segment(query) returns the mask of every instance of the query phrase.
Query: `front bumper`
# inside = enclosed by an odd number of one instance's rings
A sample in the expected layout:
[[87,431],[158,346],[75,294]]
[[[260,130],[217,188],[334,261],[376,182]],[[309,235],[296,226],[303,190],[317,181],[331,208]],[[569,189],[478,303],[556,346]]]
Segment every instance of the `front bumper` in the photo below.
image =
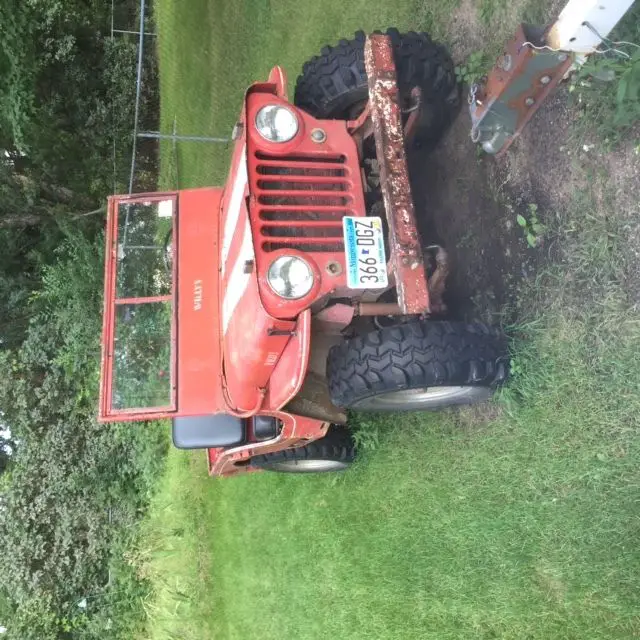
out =
[[431,311],[427,279],[422,249],[416,223],[414,206],[410,188],[402,114],[399,102],[399,93],[391,39],[384,35],[370,35],[365,43],[365,62],[368,78],[370,108],[380,175],[380,184],[389,228],[392,266],[400,308],[403,314],[423,314]]

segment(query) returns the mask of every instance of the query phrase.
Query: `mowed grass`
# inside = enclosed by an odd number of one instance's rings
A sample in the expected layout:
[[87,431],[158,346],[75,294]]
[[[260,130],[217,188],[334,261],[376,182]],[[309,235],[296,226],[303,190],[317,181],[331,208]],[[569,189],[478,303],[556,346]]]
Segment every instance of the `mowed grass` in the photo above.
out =
[[[403,31],[426,30],[437,40],[447,43],[458,38],[458,25],[452,22],[453,13],[463,4],[475,4],[478,17],[487,33],[486,50],[496,54],[501,43],[511,36],[517,23],[522,19],[538,24],[549,18],[554,0],[517,0],[518,9],[505,0],[421,0],[237,0],[156,0],[154,6],[159,46],[161,96],[161,131],[171,133],[176,128],[177,134],[229,138],[238,115],[246,88],[253,82],[266,79],[273,65],[281,65],[289,75],[291,98],[297,75],[308,58],[319,53],[323,46],[349,37],[359,29],[369,32],[394,26]],[[177,175],[169,164],[174,151],[168,142],[163,148],[162,183],[167,188],[184,188],[223,183],[227,174],[230,146],[224,144],[183,142],[176,145],[180,171]]]
[[[547,270],[522,296],[522,324],[514,330],[514,381],[494,407],[453,413],[359,418],[359,429],[375,436],[353,469],[342,475],[298,476],[259,474],[232,479],[207,479],[203,456],[173,450],[144,534],[143,569],[152,582],[155,594],[147,604],[150,638],[370,639],[433,639],[504,638],[551,639],[630,638],[640,636],[640,445],[640,322],[622,283],[626,263],[632,260],[614,192],[609,196],[610,209],[601,209],[586,189],[573,208],[562,213],[557,232],[565,263]],[[284,64],[292,76],[308,55],[358,28],[384,28],[390,24],[444,34],[455,2],[298,2],[279,0],[230,3],[190,0],[188,11],[183,4],[166,0],[156,3],[159,21],[163,120],[169,131],[176,116],[179,132],[216,135],[231,130],[247,82],[265,76],[272,63]],[[224,179],[226,156],[222,147],[180,145],[177,165],[181,188]],[[606,191],[606,176],[595,175],[585,184]]]
[[[324,0],[320,2],[287,0],[189,0],[189,4],[175,0],[160,0],[156,5],[161,73],[162,129],[171,133],[175,117],[179,133],[228,138],[239,113],[244,93],[250,83],[266,79],[271,68],[278,63],[289,73],[292,85],[306,58],[318,53],[323,45],[351,35],[358,29],[386,29],[391,24],[405,30],[436,27],[434,35],[445,35],[441,28],[458,0],[444,0],[428,4],[420,0],[401,0],[396,2]],[[224,145],[180,143],[180,187],[222,183],[227,175],[228,151]]]
[[[640,346],[638,326],[623,312],[597,335],[595,317],[550,315],[530,330],[528,346],[517,360],[521,369],[497,419],[487,423],[474,414],[380,418],[363,426],[380,433],[380,445],[363,456],[353,470],[341,475],[305,477],[266,474],[226,480],[207,480],[202,457],[173,451],[163,494],[166,504],[156,516],[155,550],[149,567],[158,592],[152,620],[153,638],[400,638],[631,638],[640,633],[638,614],[640,563],[637,549],[639,520],[638,379],[634,360]],[[622,350],[612,358],[610,341]]]
[[[171,134],[175,123],[179,134],[228,138],[239,113],[245,91],[251,82],[266,80],[271,67],[281,65],[289,75],[291,98],[297,75],[308,58],[319,53],[323,46],[351,36],[357,30],[371,31],[395,26],[401,30],[426,30],[443,43],[456,37],[456,25],[451,24],[452,13],[460,6],[460,0],[374,0],[321,0],[191,0],[187,3],[174,0],[157,0],[154,6],[159,40],[161,98],[161,129]],[[225,144],[188,142],[177,144],[180,168],[179,183],[180,188],[224,183],[227,172],[230,147]],[[531,20],[542,20],[542,8],[551,4],[552,0],[521,0],[522,12],[505,11],[510,4],[501,0],[485,0],[477,3],[480,16],[491,20],[491,39],[486,45],[491,48],[512,33],[516,22],[524,16]],[[167,167],[170,150],[167,144],[163,158],[163,173],[166,183],[176,182],[174,174]]]

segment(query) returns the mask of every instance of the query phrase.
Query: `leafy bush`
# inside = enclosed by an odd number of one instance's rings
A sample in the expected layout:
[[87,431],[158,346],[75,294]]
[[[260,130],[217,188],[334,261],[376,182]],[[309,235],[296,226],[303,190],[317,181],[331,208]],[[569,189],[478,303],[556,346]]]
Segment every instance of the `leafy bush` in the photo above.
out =
[[[123,550],[131,540],[134,525],[144,511],[168,444],[165,425],[98,425],[96,419],[101,300],[102,237],[92,242],[80,233],[68,230],[66,239],[57,252],[57,264],[43,268],[43,289],[30,299],[32,318],[22,348],[0,352],[0,369],[3,379],[0,397],[4,421],[21,444],[12,463],[10,480],[4,488],[0,535],[3,552],[0,558],[0,571],[14,610],[9,627],[13,638],[44,640],[83,629],[82,637],[101,637],[99,631],[108,623],[112,637],[127,637],[142,612],[129,602],[133,592],[138,599],[145,588],[123,557]],[[120,567],[114,577],[108,568],[114,563]],[[116,615],[116,610],[130,610],[130,615]],[[86,608],[77,607],[86,597]]]
[[612,36],[612,40],[605,40],[601,48],[605,53],[593,54],[573,79],[570,89],[576,103],[582,107],[584,125],[580,132],[584,137],[586,128],[589,132],[595,129],[601,139],[610,145],[617,144],[640,119],[640,7],[635,7],[628,14]]
[[[93,210],[106,194],[123,188],[127,182],[136,89],[137,39],[127,35],[110,38],[111,4],[98,0],[7,0],[0,4],[0,163],[0,182],[11,195],[11,207],[4,196],[0,202],[0,228],[4,217],[20,219],[25,224],[38,225],[42,217]],[[141,109],[144,126],[153,128],[158,118],[158,97],[154,47],[147,47]],[[115,0],[116,20],[135,25],[136,16],[129,11],[139,4],[133,0]]]
[[[100,352],[102,269],[102,216],[77,216],[93,210],[114,187],[119,190],[127,180],[133,118],[138,39],[125,36],[110,39],[112,3],[98,0],[5,0],[0,6],[0,241],[4,249],[0,258],[0,390],[1,424],[9,426],[18,444],[6,471],[0,464],[0,621],[16,639],[132,637],[142,615],[140,600],[147,588],[125,555],[165,457],[168,442],[166,425],[99,425],[95,420]],[[157,114],[157,87],[153,47],[149,47],[141,109],[147,126],[152,126]],[[114,0],[115,20],[117,26],[136,24],[137,0]]]
[[595,126],[600,136],[608,142],[614,143],[621,139],[625,132],[640,119],[640,49],[631,58],[617,57],[593,57],[580,71],[570,89],[572,92],[576,92],[578,102],[583,105],[587,122]]
[[456,78],[461,84],[471,85],[479,80],[486,73],[490,66],[487,55],[482,51],[477,51],[470,54],[463,64],[455,67]]

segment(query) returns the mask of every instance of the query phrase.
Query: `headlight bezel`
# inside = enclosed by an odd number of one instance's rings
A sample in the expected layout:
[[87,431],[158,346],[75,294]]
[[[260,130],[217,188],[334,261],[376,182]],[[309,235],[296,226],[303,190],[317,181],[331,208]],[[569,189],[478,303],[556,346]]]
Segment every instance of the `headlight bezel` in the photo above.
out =
[[[310,262],[303,257],[289,253],[285,253],[274,258],[267,268],[265,275],[265,279],[272,292],[282,300],[289,302],[296,302],[302,300],[310,295],[316,288],[318,283],[316,270]],[[294,262],[306,269],[306,274],[303,274],[304,282],[292,283],[288,278],[290,274],[283,274],[281,270],[285,268],[282,264],[285,261]],[[303,287],[296,292],[287,293],[287,288],[293,288],[295,287]],[[276,283],[278,279],[282,280],[286,285],[278,287]],[[279,268],[279,273],[274,272]]]
[[[287,105],[273,102],[263,105],[257,111],[254,118],[254,127],[259,136],[265,141],[271,144],[285,144],[294,140],[301,130],[301,123],[300,119],[293,109]],[[273,111],[287,113],[291,118],[291,122],[296,126],[281,137],[272,137],[268,135],[263,131],[264,123],[260,123],[261,117],[275,119],[276,115],[266,115],[266,111]]]

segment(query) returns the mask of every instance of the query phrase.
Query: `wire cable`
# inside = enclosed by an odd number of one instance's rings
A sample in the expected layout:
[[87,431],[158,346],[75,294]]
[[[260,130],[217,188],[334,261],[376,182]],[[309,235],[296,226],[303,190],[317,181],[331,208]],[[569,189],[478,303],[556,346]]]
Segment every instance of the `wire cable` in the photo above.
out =
[[[600,33],[590,22],[586,21],[581,24],[588,29],[598,38],[608,46],[604,49],[598,47],[594,48],[589,52],[585,52],[581,55],[600,54],[606,54],[612,52],[630,60],[631,57],[628,53],[617,48],[619,46],[630,46],[640,49],[640,44],[627,41],[614,41],[600,34]],[[522,46],[527,46],[536,50],[546,50],[558,53],[563,52],[563,49],[554,48],[548,45],[536,45],[528,40]]]
[[587,21],[583,22],[583,26],[587,27],[591,32],[603,41],[611,45],[618,46],[623,45],[635,47],[640,49],[640,44],[635,43],[627,41],[614,41],[606,37],[602,36],[592,24]]

